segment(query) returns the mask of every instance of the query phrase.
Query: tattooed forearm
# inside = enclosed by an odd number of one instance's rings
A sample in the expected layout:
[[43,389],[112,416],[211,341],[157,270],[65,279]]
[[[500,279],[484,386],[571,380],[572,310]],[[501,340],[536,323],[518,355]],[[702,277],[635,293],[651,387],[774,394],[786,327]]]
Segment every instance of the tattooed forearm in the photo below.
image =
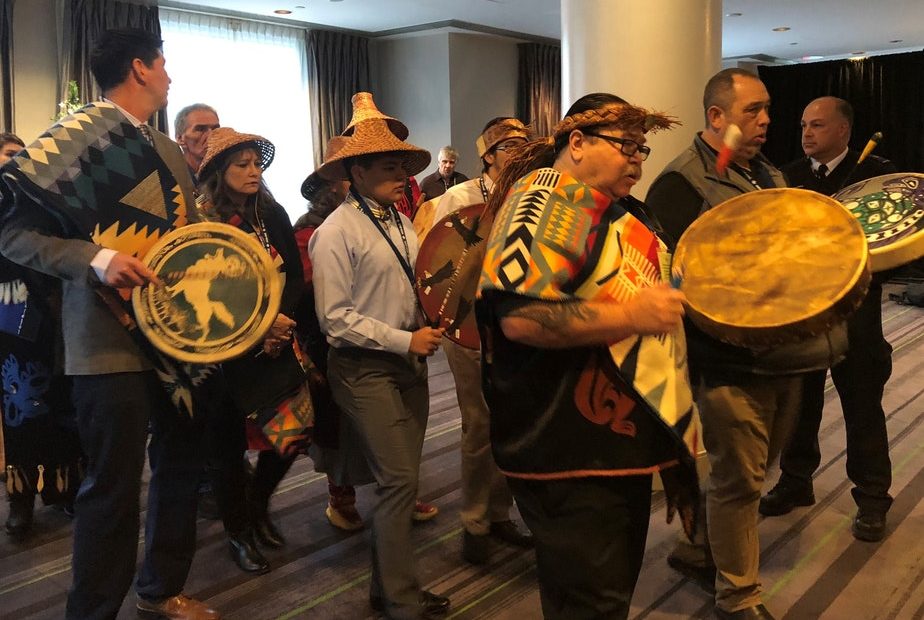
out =
[[572,321],[585,322],[591,322],[597,319],[599,315],[598,311],[582,301],[572,301],[561,303],[537,302],[523,306],[511,312],[507,316],[527,319],[535,322],[547,330],[560,334],[566,332],[568,326]]

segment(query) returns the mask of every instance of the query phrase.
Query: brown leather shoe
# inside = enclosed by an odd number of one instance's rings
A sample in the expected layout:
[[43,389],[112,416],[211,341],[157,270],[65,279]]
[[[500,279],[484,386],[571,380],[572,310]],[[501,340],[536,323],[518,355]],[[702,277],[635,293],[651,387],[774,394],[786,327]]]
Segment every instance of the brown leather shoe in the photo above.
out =
[[220,616],[217,611],[208,607],[203,603],[181,594],[161,601],[151,601],[140,598],[137,603],[137,613],[139,617],[154,620],[166,619],[171,620],[220,620]]

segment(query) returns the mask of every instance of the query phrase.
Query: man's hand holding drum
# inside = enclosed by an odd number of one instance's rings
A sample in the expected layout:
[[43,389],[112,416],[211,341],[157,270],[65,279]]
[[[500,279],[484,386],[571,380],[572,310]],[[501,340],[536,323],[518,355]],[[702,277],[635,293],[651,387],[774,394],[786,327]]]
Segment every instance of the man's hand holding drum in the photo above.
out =
[[627,323],[637,334],[654,335],[671,332],[681,326],[684,313],[683,305],[686,301],[686,296],[679,290],[662,284],[652,287],[640,289],[635,297],[621,306],[627,317]]
[[128,254],[117,252],[112,257],[105,269],[103,283],[114,288],[130,288],[143,285],[149,282],[159,286],[162,284],[155,274],[139,259]]

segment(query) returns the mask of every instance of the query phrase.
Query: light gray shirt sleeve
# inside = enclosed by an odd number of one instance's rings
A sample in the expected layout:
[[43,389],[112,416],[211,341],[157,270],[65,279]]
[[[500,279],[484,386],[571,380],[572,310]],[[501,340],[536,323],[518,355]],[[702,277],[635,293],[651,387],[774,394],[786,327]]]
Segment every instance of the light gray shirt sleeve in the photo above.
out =
[[[313,234],[309,243],[309,253],[312,261],[316,311],[321,328],[333,346],[351,345],[369,349],[387,351],[403,355],[409,353],[412,332],[392,327],[388,323],[359,312],[354,302],[355,270],[353,249],[343,228],[327,224]],[[389,302],[389,291],[380,289],[381,303],[386,306]]]

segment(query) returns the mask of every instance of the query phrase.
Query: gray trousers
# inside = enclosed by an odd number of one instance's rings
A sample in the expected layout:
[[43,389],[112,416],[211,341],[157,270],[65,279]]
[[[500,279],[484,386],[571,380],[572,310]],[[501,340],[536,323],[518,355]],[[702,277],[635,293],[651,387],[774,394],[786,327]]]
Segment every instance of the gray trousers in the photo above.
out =
[[402,355],[356,348],[330,348],[328,376],[334,400],[353,426],[360,440],[361,447],[377,484],[372,520],[372,572],[370,595],[384,599],[389,617],[398,619],[419,617],[419,589],[411,540],[412,514],[417,495],[419,466],[429,410],[427,365],[412,355]]
[[481,383],[480,351],[465,348],[444,337],[442,343],[455,381],[457,398],[461,414],[462,427],[461,450],[461,487],[462,509],[460,514],[463,526],[470,534],[485,535],[489,533],[491,523],[509,520],[509,512],[513,500],[505,478],[496,465],[491,449],[490,436],[490,414],[482,392]]
[[702,384],[697,398],[703,426],[703,439],[711,464],[707,493],[708,536],[717,571],[716,580],[716,605],[726,611],[734,611],[759,604],[761,600],[759,573],[758,506],[768,465],[781,451],[793,429],[798,413],[802,381],[802,375],[773,376],[743,375],[733,380]]

